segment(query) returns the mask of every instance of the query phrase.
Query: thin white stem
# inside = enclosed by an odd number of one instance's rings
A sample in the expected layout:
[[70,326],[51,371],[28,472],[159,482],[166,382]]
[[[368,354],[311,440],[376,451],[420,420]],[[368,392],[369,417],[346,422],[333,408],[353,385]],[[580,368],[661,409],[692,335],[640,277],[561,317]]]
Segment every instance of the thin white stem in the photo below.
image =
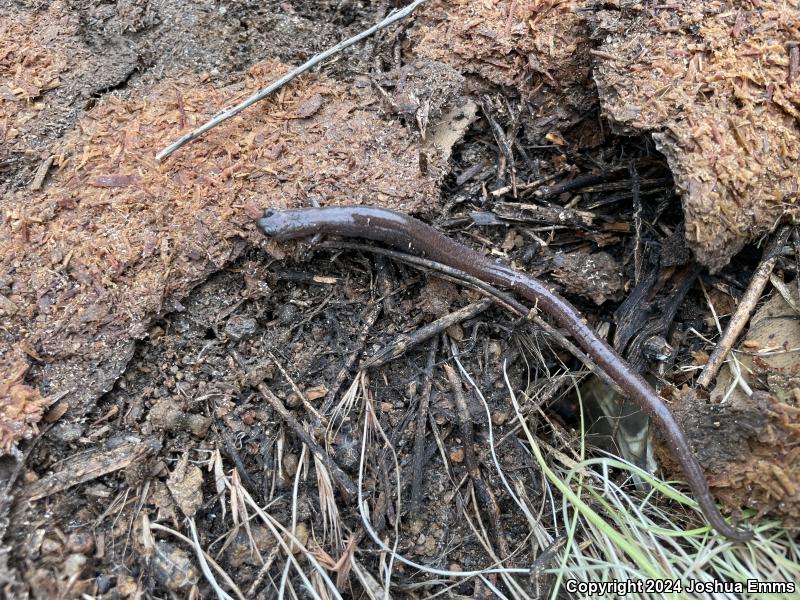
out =
[[358,483],[358,503],[360,515],[365,529],[374,542],[383,552],[393,555],[394,559],[418,570],[442,577],[458,577],[469,578],[484,575],[504,573],[526,575],[530,575],[531,570],[523,568],[513,568],[491,567],[479,570],[463,571],[452,571],[435,568],[411,561],[388,546],[380,537],[371,524],[363,489],[367,435],[367,428],[365,424],[362,436],[361,453],[359,464]]
[[186,134],[156,155],[156,161],[160,162],[187,143],[199,137],[204,133],[278,90],[293,79],[304,72],[309,70],[329,57],[351,46],[407,16],[427,0],[415,0],[404,8],[398,11],[392,11],[385,19],[368,29],[316,55],[306,62],[248,98],[239,104],[219,113],[206,123]]

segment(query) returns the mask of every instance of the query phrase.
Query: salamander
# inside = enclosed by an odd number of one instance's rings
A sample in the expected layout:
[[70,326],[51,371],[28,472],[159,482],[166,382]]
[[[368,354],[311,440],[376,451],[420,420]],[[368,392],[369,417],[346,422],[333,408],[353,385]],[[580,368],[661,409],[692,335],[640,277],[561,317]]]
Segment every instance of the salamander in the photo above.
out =
[[486,257],[445,235],[433,227],[403,213],[381,208],[363,206],[310,208],[277,211],[268,208],[256,225],[266,235],[279,241],[319,234],[328,234],[379,241],[398,249],[423,256],[462,271],[497,287],[511,291],[535,303],[538,308],[552,318],[577,341],[578,345],[652,418],[680,464],[694,496],[710,525],[726,537],[739,541],[752,540],[752,532],[733,527],[724,518],[716,506],[703,471],[687,441],[683,431],[662,399],[641,375],[631,369],[623,358],[595,333],[573,306],[539,280]]

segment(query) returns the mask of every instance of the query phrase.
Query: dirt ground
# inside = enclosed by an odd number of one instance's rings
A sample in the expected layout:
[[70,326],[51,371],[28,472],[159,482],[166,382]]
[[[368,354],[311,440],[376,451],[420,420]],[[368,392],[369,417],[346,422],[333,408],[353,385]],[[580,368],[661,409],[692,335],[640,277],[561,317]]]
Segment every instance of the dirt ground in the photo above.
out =
[[[0,91],[0,191],[3,196],[0,344],[10,410],[23,426],[0,432],[4,489],[0,575],[8,597],[214,597],[190,543],[194,526],[198,543],[249,598],[272,598],[287,584],[298,597],[310,597],[297,570],[285,577],[279,542],[293,543],[244,512],[250,496],[322,562],[348,597],[374,597],[384,559],[363,525],[355,488],[367,490],[372,524],[384,541],[398,533],[398,554],[443,570],[481,568],[494,560],[463,507],[478,504],[495,549],[522,567],[555,565],[549,547],[526,542],[531,526],[506,493],[487,449],[491,421],[498,461],[532,506],[548,502],[544,486],[516,435],[503,371],[521,398],[539,435],[556,449],[574,445],[579,419],[572,382],[562,369],[582,366],[539,328],[466,288],[402,262],[334,241],[321,245],[269,243],[254,228],[254,217],[265,207],[372,202],[410,212],[552,283],[639,368],[669,393],[721,498],[735,512],[745,505],[796,524],[798,490],[780,487],[797,470],[795,397],[769,395],[727,407],[677,393],[693,376],[680,366],[701,366],[716,328],[707,303],[732,308],[761,258],[752,244],[712,275],[696,263],[683,233],[685,215],[670,163],[646,132],[613,135],[603,122],[589,58],[589,23],[556,3],[534,24],[546,30],[568,20],[572,27],[543,41],[513,21],[512,3],[434,2],[408,21],[350,49],[272,98],[158,165],[151,157],[180,133],[269,82],[292,66],[376,21],[395,3],[352,0],[263,2],[65,1],[50,3],[0,0],[0,40]],[[461,308],[469,315],[409,348],[397,360],[359,371],[359,365],[412,332]],[[424,597],[441,588],[407,565],[398,565],[393,581],[395,597]],[[472,579],[449,590],[459,597],[492,597],[482,581]],[[365,464],[360,464],[364,412],[375,424]],[[775,271],[789,281],[797,277],[797,263],[786,257]],[[760,468],[777,447],[781,453],[779,474]],[[459,359],[486,401],[458,373],[447,371]],[[795,374],[783,365],[781,389],[797,390]],[[394,503],[394,461],[398,461],[402,506]],[[540,573],[529,585],[546,592],[553,577]],[[444,29],[458,41],[441,50]],[[311,455],[309,440],[331,461]],[[669,469],[670,454],[661,447],[659,457]],[[553,527],[545,511],[540,528]],[[669,353],[652,350],[662,340]]]

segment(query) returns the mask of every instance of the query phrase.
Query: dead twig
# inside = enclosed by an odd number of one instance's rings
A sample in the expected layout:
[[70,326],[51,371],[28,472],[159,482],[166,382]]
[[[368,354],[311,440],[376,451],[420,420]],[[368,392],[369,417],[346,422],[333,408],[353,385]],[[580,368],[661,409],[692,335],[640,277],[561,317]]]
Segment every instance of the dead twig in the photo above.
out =
[[527,223],[542,223],[550,225],[568,225],[588,229],[593,228],[595,216],[592,212],[558,206],[547,206],[525,203],[496,202],[493,208],[494,213],[502,219]]
[[369,306],[363,319],[363,324],[359,332],[353,349],[349,351],[348,355],[339,371],[320,408],[320,413],[324,415],[328,414],[334,403],[341,387],[350,374],[352,368],[364,347],[366,340],[382,311],[381,302],[376,302]]
[[641,279],[643,257],[642,252],[642,206],[640,193],[641,185],[639,174],[634,161],[629,164],[629,170],[631,178],[631,183],[632,203],[634,208],[633,217],[635,228],[634,253],[634,280],[637,285]]
[[22,488],[17,495],[16,502],[18,507],[34,501],[125,468],[134,463],[140,463],[149,455],[157,454],[162,444],[156,435],[126,443],[110,450],[102,448],[94,448],[71,457],[63,462],[60,469]]
[[707,387],[716,376],[731,349],[749,320],[754,311],[779,257],[780,250],[788,236],[789,228],[784,226],[774,237],[771,243],[767,245],[764,251],[761,262],[752,277],[748,286],[728,324],[727,329],[715,348],[697,380],[698,387]]
[[54,162],[55,156],[51,155],[42,162],[37,169],[30,185],[31,191],[38,191],[42,188],[46,177],[50,168]]
[[227,456],[234,464],[237,470],[241,475],[245,483],[249,486],[251,490],[256,490],[259,486],[250,475],[242,458],[236,447],[236,442],[232,433],[228,428],[222,428],[214,425],[214,429],[222,440],[224,450]]
[[[515,186],[517,191],[525,191],[539,187],[573,171],[575,167],[569,167],[556,172],[548,176]],[[493,197],[498,197],[507,194],[515,189],[510,186],[506,186],[490,192]]]
[[795,284],[798,297],[800,297],[800,234],[795,227],[792,232],[792,244],[794,252],[794,264],[796,276],[795,277]]
[[459,417],[459,423],[464,451],[464,463],[473,485],[473,492],[488,515],[500,550],[500,558],[507,558],[510,553],[508,545],[500,525],[500,512],[495,495],[483,480],[475,455],[472,419],[463,394],[463,383],[453,367],[444,364],[444,369],[454,395]]
[[369,245],[350,242],[324,242],[319,245],[326,248],[360,250],[376,253],[416,266],[431,269],[438,272],[440,277],[482,292],[493,298],[499,305],[525,319],[532,320],[534,324],[542,329],[561,347],[577,358],[588,369],[616,391],[622,395],[621,389],[606,372],[595,364],[592,359],[570,341],[560,331],[508,294],[494,287],[475,277],[443,264],[400,252]]
[[463,394],[463,383],[451,366],[445,364],[444,369],[454,396],[459,420],[459,425],[464,452],[464,463],[468,473],[473,480],[479,478],[480,475],[475,458],[472,424],[471,416]]
[[156,155],[155,159],[159,162],[163,160],[187,143],[199,137],[204,133],[261,100],[279,89],[296,77],[304,72],[309,70],[329,57],[351,46],[407,16],[427,0],[414,0],[411,4],[400,10],[391,12],[385,19],[373,26],[348,39],[343,41],[313,57],[268,86],[248,98],[239,104],[216,115],[210,120],[182,137]]
[[453,325],[472,318],[488,309],[492,304],[492,298],[483,298],[431,322],[411,333],[398,335],[395,339],[362,362],[360,369],[379,367],[403,355],[410,349],[446,330]]
[[410,510],[415,511],[421,502],[423,469],[425,462],[425,447],[426,427],[433,381],[433,370],[438,344],[438,336],[431,341],[424,374],[424,381],[416,416],[416,427],[412,461],[412,470],[411,505]]
[[327,419],[316,410],[310,403],[303,392],[290,376],[286,370],[271,351],[266,354],[268,354],[276,366],[281,372],[285,379],[288,381],[294,392],[300,399],[306,411],[313,415],[318,423],[325,425],[327,425]]
[[[320,409],[320,414],[327,415],[334,403],[339,390],[349,375],[364,347],[366,340],[382,311],[384,302],[379,299],[368,307],[362,320],[363,324],[360,330],[354,346],[349,352],[332,385],[325,397]],[[387,264],[382,264],[383,259],[379,258],[377,263],[378,271],[377,283],[382,299],[386,298],[389,293],[391,285],[389,279]]]
[[485,117],[489,124],[493,135],[500,151],[500,156],[498,162],[497,187],[501,188],[505,186],[506,174],[506,170],[510,170],[511,180],[511,187],[514,197],[517,197],[516,170],[512,146],[506,133],[495,118],[491,109],[491,99],[486,95],[482,98],[481,105]]

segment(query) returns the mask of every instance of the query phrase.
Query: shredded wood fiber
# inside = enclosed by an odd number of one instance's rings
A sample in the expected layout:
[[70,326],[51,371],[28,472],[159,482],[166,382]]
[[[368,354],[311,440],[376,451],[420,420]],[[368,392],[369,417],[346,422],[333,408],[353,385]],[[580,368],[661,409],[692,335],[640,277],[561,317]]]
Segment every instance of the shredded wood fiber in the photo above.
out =
[[[212,131],[159,166],[152,158],[167,142],[281,75],[288,68],[275,61],[254,66],[244,83],[217,90],[194,79],[164,81],[145,98],[130,101],[111,96],[88,113],[55,152],[57,171],[42,192],[22,191],[0,199],[0,331],[4,355],[15,346],[32,349],[39,359],[29,357],[28,381],[49,397],[61,397],[78,411],[113,384],[131,356],[134,340],[144,337],[152,318],[180,307],[179,300],[210,273],[223,267],[254,243],[277,255],[281,251],[257,235],[252,221],[262,208],[302,206],[317,197],[323,204],[372,203],[413,213],[436,196],[443,167],[436,157],[428,157],[425,174],[420,170],[418,145],[409,130],[381,117],[381,107],[369,87],[343,86],[319,77],[305,77]],[[17,362],[6,359],[0,381],[18,372]],[[15,439],[31,434],[31,427],[19,427]],[[26,412],[27,423],[42,413],[39,405],[33,418]]]
[[715,270],[724,266],[745,244],[772,229],[780,216],[796,216],[800,187],[800,80],[790,77],[790,43],[800,41],[800,3],[796,0],[767,0],[754,4],[746,2],[697,2],[681,0],[666,8],[627,2],[620,10],[605,10],[594,15],[594,34],[602,43],[594,74],[604,112],[621,132],[652,131],[659,148],[667,157],[683,196],[687,239],[700,261]]

